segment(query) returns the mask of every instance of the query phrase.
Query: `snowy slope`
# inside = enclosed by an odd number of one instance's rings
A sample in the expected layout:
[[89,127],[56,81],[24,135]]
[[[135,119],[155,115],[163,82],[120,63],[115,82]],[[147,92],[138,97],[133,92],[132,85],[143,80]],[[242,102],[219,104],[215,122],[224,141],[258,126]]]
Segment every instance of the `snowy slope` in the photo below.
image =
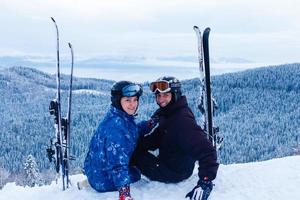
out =
[[[293,156],[261,162],[229,165],[220,165],[219,173],[217,178],[214,182],[215,186],[212,194],[209,200],[284,200],[282,199],[296,200],[300,199],[300,156]],[[34,199],[43,200],[79,200],[97,199],[106,200],[117,200],[118,196],[117,192],[102,193],[98,193],[91,189],[77,190],[74,183],[84,178],[83,175],[76,175],[71,177],[74,186],[63,192],[60,185],[54,183],[49,186],[30,188],[25,188],[17,186],[13,183],[7,184],[0,192],[0,200],[30,200]],[[196,169],[193,176],[184,182],[177,184],[165,184],[157,182],[150,182],[144,178],[138,182],[132,185],[131,189],[133,197],[137,200],[164,200],[169,199],[176,200],[184,199],[185,194],[194,187],[197,180],[197,173]]]

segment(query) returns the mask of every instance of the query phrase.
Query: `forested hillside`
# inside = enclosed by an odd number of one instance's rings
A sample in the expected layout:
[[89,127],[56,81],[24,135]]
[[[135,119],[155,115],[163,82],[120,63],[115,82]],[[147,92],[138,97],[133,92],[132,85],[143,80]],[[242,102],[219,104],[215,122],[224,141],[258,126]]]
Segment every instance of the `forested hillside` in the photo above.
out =
[[276,66],[252,70],[248,70],[243,72],[214,77],[214,92],[219,104],[219,114],[218,121],[226,139],[223,151],[221,151],[221,157],[225,163],[242,162],[247,162],[285,156],[294,154],[299,149],[300,133],[300,64],[292,64],[288,65]]
[[[255,161],[296,154],[299,150],[300,134],[300,64],[288,64],[286,65],[268,67],[236,73],[222,75],[213,77],[213,94],[219,106],[216,121],[225,139],[223,146],[220,152],[220,159],[222,163],[233,163]],[[19,67],[12,67],[0,71],[0,91],[1,97],[0,114],[1,118],[0,123],[0,139],[1,143],[0,160],[1,166],[13,173],[23,169],[23,163],[29,154],[34,155],[41,170],[49,169],[51,167],[47,158],[46,151],[47,146],[54,133],[53,119],[48,110],[49,102],[55,97],[56,87],[56,77],[31,68]],[[71,131],[72,154],[78,158],[72,162],[72,170],[81,169],[90,138],[110,103],[110,87],[114,81],[82,78],[74,78],[74,88]],[[200,115],[197,106],[197,99],[199,95],[199,79],[183,80],[184,91],[193,110],[199,121]],[[139,109],[138,119],[147,119],[157,107],[152,94],[149,93],[148,84],[144,83],[144,92]],[[62,106],[66,108],[69,78],[63,75],[62,86],[63,90],[62,97]],[[67,110],[63,109],[64,116]]]

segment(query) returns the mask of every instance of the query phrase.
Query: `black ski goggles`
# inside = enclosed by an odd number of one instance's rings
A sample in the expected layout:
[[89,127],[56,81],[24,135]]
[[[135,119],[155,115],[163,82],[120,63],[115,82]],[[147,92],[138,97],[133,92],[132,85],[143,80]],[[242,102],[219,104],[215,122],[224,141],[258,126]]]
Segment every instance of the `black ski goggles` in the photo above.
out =
[[140,97],[142,94],[142,89],[140,85],[138,84],[132,84],[125,86],[122,90],[122,96],[125,97],[129,97],[136,96]]
[[151,83],[150,85],[150,89],[152,92],[156,92],[159,91],[161,93],[165,93],[171,91],[171,88],[169,82],[164,80],[160,80],[162,81],[156,81]]

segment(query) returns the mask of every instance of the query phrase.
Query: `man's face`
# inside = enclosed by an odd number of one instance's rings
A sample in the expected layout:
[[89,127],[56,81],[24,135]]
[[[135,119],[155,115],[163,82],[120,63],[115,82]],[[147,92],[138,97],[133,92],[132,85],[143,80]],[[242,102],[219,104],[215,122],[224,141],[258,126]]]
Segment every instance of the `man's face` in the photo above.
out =
[[156,99],[157,103],[160,107],[164,107],[168,105],[170,102],[172,98],[172,93],[170,92],[166,93],[160,93],[156,94]]

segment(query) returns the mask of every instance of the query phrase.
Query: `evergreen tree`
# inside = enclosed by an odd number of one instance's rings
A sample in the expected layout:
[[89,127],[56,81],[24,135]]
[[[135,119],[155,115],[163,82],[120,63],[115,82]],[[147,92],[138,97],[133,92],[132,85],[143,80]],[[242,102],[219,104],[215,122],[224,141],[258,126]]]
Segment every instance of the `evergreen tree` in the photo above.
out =
[[5,185],[10,174],[9,171],[4,168],[1,167],[0,170],[0,189],[2,189],[4,185]]
[[26,186],[33,187],[37,185],[40,186],[42,185],[42,182],[38,167],[34,157],[35,156],[29,155],[26,160],[24,164],[25,176],[24,184],[22,185]]

